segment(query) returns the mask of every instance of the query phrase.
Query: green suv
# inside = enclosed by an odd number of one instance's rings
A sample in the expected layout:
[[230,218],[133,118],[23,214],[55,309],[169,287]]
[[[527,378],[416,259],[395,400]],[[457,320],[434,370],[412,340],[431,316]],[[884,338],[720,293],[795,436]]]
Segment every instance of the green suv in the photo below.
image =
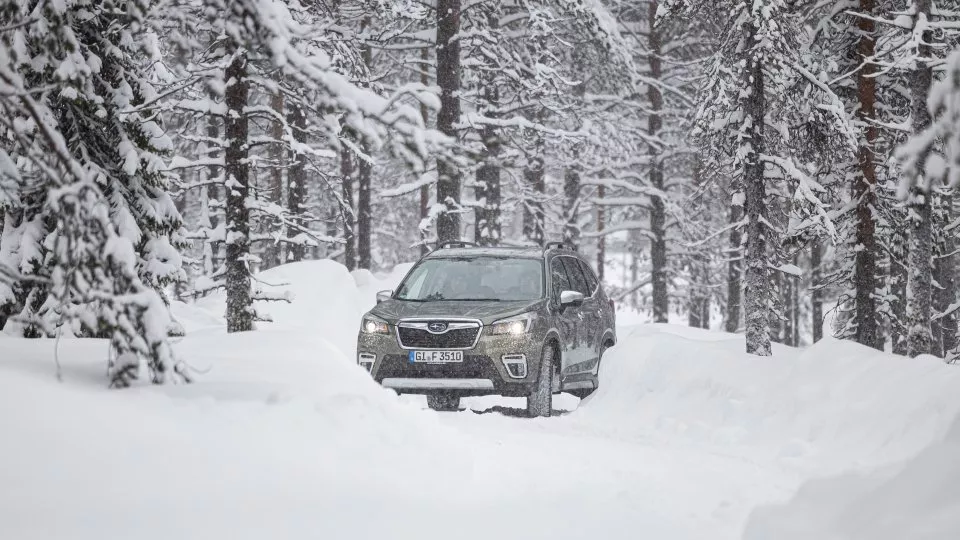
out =
[[599,363],[605,350],[616,343],[614,304],[605,294],[594,272],[578,253],[559,244],[549,244],[544,248],[483,248],[460,242],[444,244],[418,261],[395,290],[379,292],[376,306],[363,317],[358,339],[357,360],[378,383],[399,393],[426,394],[429,406],[436,410],[456,410],[461,397],[494,394],[527,398],[528,412],[533,416],[550,416],[553,394],[565,391],[583,398],[597,388]]

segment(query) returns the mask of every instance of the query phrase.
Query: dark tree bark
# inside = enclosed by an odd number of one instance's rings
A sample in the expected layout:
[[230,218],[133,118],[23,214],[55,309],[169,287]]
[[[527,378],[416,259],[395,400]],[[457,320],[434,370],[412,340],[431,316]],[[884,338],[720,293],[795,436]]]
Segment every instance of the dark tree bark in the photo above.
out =
[[[306,224],[302,216],[306,209],[307,198],[306,155],[301,152],[291,151],[289,158],[291,164],[288,172],[287,187],[287,209],[294,224],[305,228]],[[295,104],[289,107],[288,122],[292,130],[294,139],[299,143],[306,144],[306,118],[302,110],[298,105]],[[306,252],[305,246],[300,244],[291,244],[287,249],[287,262],[296,262],[301,261],[305,258]],[[292,227],[287,227],[287,236],[291,238],[297,236],[301,232]]]
[[[710,307],[710,283],[711,279],[708,256],[694,252],[689,255],[690,274],[691,278],[688,290],[688,326],[709,329],[710,323],[709,311]],[[699,189],[703,187],[702,164],[699,156],[694,162],[691,170],[693,185]],[[702,198],[696,198],[694,202],[693,212],[702,212],[707,210],[702,203]]]
[[[957,270],[955,250],[956,246],[952,232],[945,232],[942,238],[942,253],[937,260],[938,282],[939,286],[935,294],[935,310],[938,315],[944,313],[956,302],[957,278]],[[958,344],[957,340],[958,324],[957,312],[953,312],[938,319],[941,333],[943,355],[948,358],[956,351]],[[949,191],[942,196],[943,220],[944,227],[955,220],[955,215],[953,211],[953,198]]]
[[358,267],[364,269],[371,269],[372,222],[371,199],[371,186],[372,164],[364,159],[358,159],[358,183],[357,206],[357,245]]
[[477,216],[475,233],[476,241],[479,245],[488,246],[495,246],[500,243],[502,231],[501,216],[501,188],[500,167],[496,162],[500,152],[500,141],[493,128],[484,128],[484,136],[486,151],[485,162],[478,170],[476,174],[477,184],[477,200],[482,206],[477,209]]
[[703,264],[699,257],[694,256],[690,268],[690,280],[688,298],[688,326],[696,328],[709,328],[709,302],[703,291],[702,285],[706,277]]
[[603,282],[605,275],[606,253],[606,237],[604,233],[606,224],[606,212],[603,202],[605,195],[605,186],[599,185],[597,193],[597,199],[601,203],[597,205],[597,212],[596,219],[597,223],[596,228],[598,233],[597,250],[597,271],[598,279]]
[[[799,345],[799,321],[798,312],[799,310],[797,292],[798,287],[797,278],[793,276],[783,275],[781,278],[782,288],[781,286],[784,320],[782,324],[783,329],[782,336],[782,343],[789,346],[795,347]],[[797,262],[795,257],[793,263]]]
[[[857,223],[854,279],[855,293],[855,340],[863,345],[882,350],[883,340],[880,332],[875,294],[877,289],[877,259],[876,220],[872,210],[876,203],[876,160],[875,147],[879,133],[875,123],[876,87],[876,66],[869,61],[858,71],[857,82],[859,106],[857,113],[859,120],[865,127],[858,154],[859,170],[854,180],[854,191]],[[858,61],[874,57],[876,44],[875,23],[870,17],[875,16],[875,0],[860,0],[859,11],[863,16],[856,17],[860,37],[856,49]]]
[[823,280],[822,257],[822,246],[819,240],[814,240],[811,245],[811,307],[813,338],[814,343],[819,341],[823,336],[823,292],[822,288]]
[[[482,162],[476,173],[476,199],[478,203],[475,218],[475,243],[484,246],[495,246],[500,244],[502,232],[501,215],[501,167],[499,161],[501,150],[501,142],[497,129],[493,126],[487,125],[481,130]],[[487,64],[485,67],[488,71],[482,75],[483,81],[482,98],[484,113],[487,117],[497,118],[500,97],[493,65]],[[488,23],[492,32],[496,32],[499,25],[499,15],[495,10],[488,15]]]
[[[630,256],[630,283],[636,285],[639,281],[639,270],[641,254],[642,237],[640,232],[635,229],[628,232],[628,248]],[[639,288],[630,294],[630,306],[637,312],[640,308],[640,294]]]
[[[651,157],[650,182],[655,194],[650,196],[651,266],[652,298],[652,314],[653,322],[664,323],[668,321],[669,302],[667,280],[666,211],[664,201],[660,195],[665,190],[661,148],[651,144],[648,151]],[[649,4],[649,18],[650,24],[648,38],[650,78],[658,81],[662,76],[661,50],[662,40],[660,32],[651,22],[655,20],[659,2],[652,0]],[[648,88],[648,99],[650,103],[650,112],[648,118],[648,133],[652,140],[659,136],[662,125],[663,98],[658,86],[651,84]]]
[[[339,234],[338,224],[343,220],[343,210],[342,205],[339,200],[335,196],[333,202],[328,204],[326,211],[326,235],[331,238],[336,238]],[[335,258],[340,250],[345,248],[341,248],[339,244],[328,244],[325,256],[328,258]]]
[[[933,292],[932,287],[933,255],[933,217],[932,210],[933,188],[921,173],[910,193],[910,215],[911,247],[910,252],[908,309],[909,329],[908,339],[910,357],[937,353],[931,329]],[[925,61],[930,55],[929,44],[932,36],[930,31],[924,31],[918,44],[918,59],[910,79],[913,134],[919,134],[930,126],[931,118],[926,106],[932,79],[932,70]],[[916,0],[915,25],[922,14],[929,21],[932,0]],[[921,158],[921,172],[924,166]]]
[[228,144],[225,155],[226,181],[226,288],[227,296],[226,319],[228,332],[240,332],[253,330],[254,313],[251,296],[251,278],[248,266],[250,255],[250,235],[249,210],[246,203],[249,192],[248,145],[248,117],[244,110],[247,105],[249,92],[249,82],[247,78],[247,56],[245,52],[237,52],[226,69],[224,75],[227,85],[225,97],[227,111],[225,123],[225,133]]
[[[456,126],[461,114],[459,92],[461,84],[460,45],[459,39],[461,12],[461,0],[438,0],[436,9],[438,26],[437,31],[437,83],[441,91],[440,99],[441,105],[437,120],[437,130],[455,139],[457,135]],[[456,165],[445,159],[438,159],[437,203],[443,208],[437,217],[437,239],[441,243],[460,239],[460,195],[461,187],[460,172]]]
[[530,194],[524,202],[523,232],[525,239],[543,247],[545,238],[544,231],[544,221],[543,198],[545,190],[545,177],[542,139],[538,138],[538,142],[533,145],[534,155],[530,157],[524,172],[525,183]]
[[[891,232],[891,250],[890,263],[892,306],[893,319],[891,323],[891,333],[892,353],[900,355],[907,355],[909,350],[906,330],[908,326],[907,305],[907,292],[909,253],[907,231],[899,227]],[[902,223],[907,223],[907,212],[902,212]]]
[[355,173],[354,158],[351,151],[344,146],[340,151],[341,181],[341,197],[342,201],[340,211],[343,223],[344,251],[344,263],[348,270],[352,271],[356,269],[356,243],[353,186]]
[[[744,158],[743,172],[747,239],[744,284],[744,309],[746,341],[746,353],[769,357],[772,353],[769,330],[770,311],[769,307],[770,291],[766,236],[767,205],[765,187],[764,164],[761,158],[765,148],[764,130],[766,114],[764,71],[759,58],[749,55],[747,59],[750,93],[743,98],[743,108],[745,116],[752,120],[745,129],[750,151]],[[752,21],[744,24],[746,43],[752,43],[756,38],[756,28]]]
[[[420,188],[419,195],[419,211],[421,225],[429,218],[430,187],[425,185]],[[429,84],[429,75],[427,66],[429,58],[429,52],[427,48],[423,47],[420,55],[421,63],[420,67],[421,73],[420,82],[426,88]],[[420,112],[424,125],[427,127],[429,119],[429,109],[425,103],[420,103]],[[425,242],[420,246],[421,255],[426,255],[429,251],[429,247]],[[420,240],[426,239],[421,231]]]
[[576,167],[568,167],[564,173],[564,211],[565,221],[563,235],[564,242],[575,249],[579,249],[581,232],[579,226],[581,179],[580,174]]
[[[211,229],[215,229],[219,222],[215,208],[210,208],[212,202],[216,201],[218,205],[224,202],[220,188],[221,183],[211,182],[218,177],[219,171],[217,165],[209,165],[207,169],[206,203],[209,210],[208,215]],[[212,240],[206,242],[204,254],[204,269],[210,275],[220,270],[223,260],[220,247],[221,242]],[[211,141],[217,141],[220,137],[220,130],[217,118],[211,114],[207,121],[206,134]],[[218,156],[219,152],[214,145],[209,148],[208,153],[205,157],[214,158]]]
[[[743,257],[742,248],[742,235],[739,227],[734,227],[730,229],[729,241],[727,271],[727,293],[725,327],[726,332],[735,333],[740,329],[741,308],[741,284]],[[731,225],[738,223],[742,218],[742,207],[736,198],[732,203],[729,210],[729,221]]]
[[[357,247],[358,267],[364,269],[371,269],[372,230],[371,189],[372,164],[366,160],[358,158],[358,176],[357,211],[356,217],[357,221]],[[370,70],[372,65],[372,49],[365,44],[360,53],[366,70]],[[361,24],[361,32],[371,24],[369,16]],[[361,143],[361,148],[367,153],[366,143]]]
[[784,343],[783,334],[784,321],[779,317],[783,313],[784,279],[780,272],[771,272],[768,279],[769,299],[771,308],[768,310],[769,334],[773,342],[780,343]]
[[[268,184],[264,193],[266,201],[279,205],[282,204],[284,156],[284,143],[277,142],[270,145],[270,163],[272,167],[268,179]],[[262,256],[262,268],[266,269],[274,267],[282,263],[282,244],[278,242],[269,242],[264,248]],[[284,95],[279,91],[271,95],[270,105],[279,118],[284,115]],[[283,123],[276,121],[271,125],[270,136],[276,141],[281,141],[283,135]],[[275,228],[279,226],[274,220],[265,216],[261,221],[261,226],[264,233],[273,233]]]

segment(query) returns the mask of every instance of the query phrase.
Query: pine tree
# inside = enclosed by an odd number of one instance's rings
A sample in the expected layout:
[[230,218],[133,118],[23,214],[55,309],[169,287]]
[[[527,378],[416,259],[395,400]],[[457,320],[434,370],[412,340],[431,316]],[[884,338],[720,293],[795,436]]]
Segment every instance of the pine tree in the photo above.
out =
[[171,323],[161,288],[183,278],[179,253],[181,218],[167,192],[170,180],[164,173],[163,153],[171,148],[155,109],[155,92],[148,67],[156,58],[153,3],[143,0],[120,2],[77,1],[41,4],[31,11],[26,4],[8,3],[0,9],[0,27],[10,29],[0,33],[0,103],[5,144],[0,156],[7,181],[1,251],[13,275],[3,290],[14,292],[2,295],[9,314],[11,302],[19,309],[18,320],[46,336],[61,331],[109,338],[111,345],[110,384],[124,387],[137,377],[143,360],[154,383],[186,378],[167,341]]

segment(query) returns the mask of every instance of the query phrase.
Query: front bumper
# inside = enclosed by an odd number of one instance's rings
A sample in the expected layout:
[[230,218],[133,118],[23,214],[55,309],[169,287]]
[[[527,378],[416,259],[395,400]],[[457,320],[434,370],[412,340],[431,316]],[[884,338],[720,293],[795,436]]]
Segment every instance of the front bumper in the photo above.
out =
[[[474,348],[463,351],[463,362],[441,364],[413,363],[408,359],[410,351],[399,346],[395,328],[391,327],[391,334],[360,334],[358,340],[358,358],[371,365],[370,372],[375,381],[400,393],[421,394],[433,393],[441,390],[463,396],[495,394],[520,397],[528,395],[535,382],[542,351],[542,344],[534,339],[534,334],[526,334],[519,336],[487,336],[484,327]],[[526,373],[519,377],[515,365],[512,374],[506,365],[516,362],[518,354],[526,359]],[[375,355],[371,364],[369,355]]]

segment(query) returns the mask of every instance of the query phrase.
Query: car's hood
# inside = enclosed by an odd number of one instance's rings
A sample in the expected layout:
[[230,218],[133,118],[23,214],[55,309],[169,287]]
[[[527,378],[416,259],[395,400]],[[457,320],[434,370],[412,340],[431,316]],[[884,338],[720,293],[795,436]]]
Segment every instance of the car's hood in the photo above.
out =
[[458,301],[452,300],[419,302],[390,299],[379,304],[371,310],[371,314],[381,318],[392,324],[396,324],[400,319],[415,318],[464,318],[477,319],[486,325],[503,318],[537,309],[546,300],[485,302],[481,301]]

